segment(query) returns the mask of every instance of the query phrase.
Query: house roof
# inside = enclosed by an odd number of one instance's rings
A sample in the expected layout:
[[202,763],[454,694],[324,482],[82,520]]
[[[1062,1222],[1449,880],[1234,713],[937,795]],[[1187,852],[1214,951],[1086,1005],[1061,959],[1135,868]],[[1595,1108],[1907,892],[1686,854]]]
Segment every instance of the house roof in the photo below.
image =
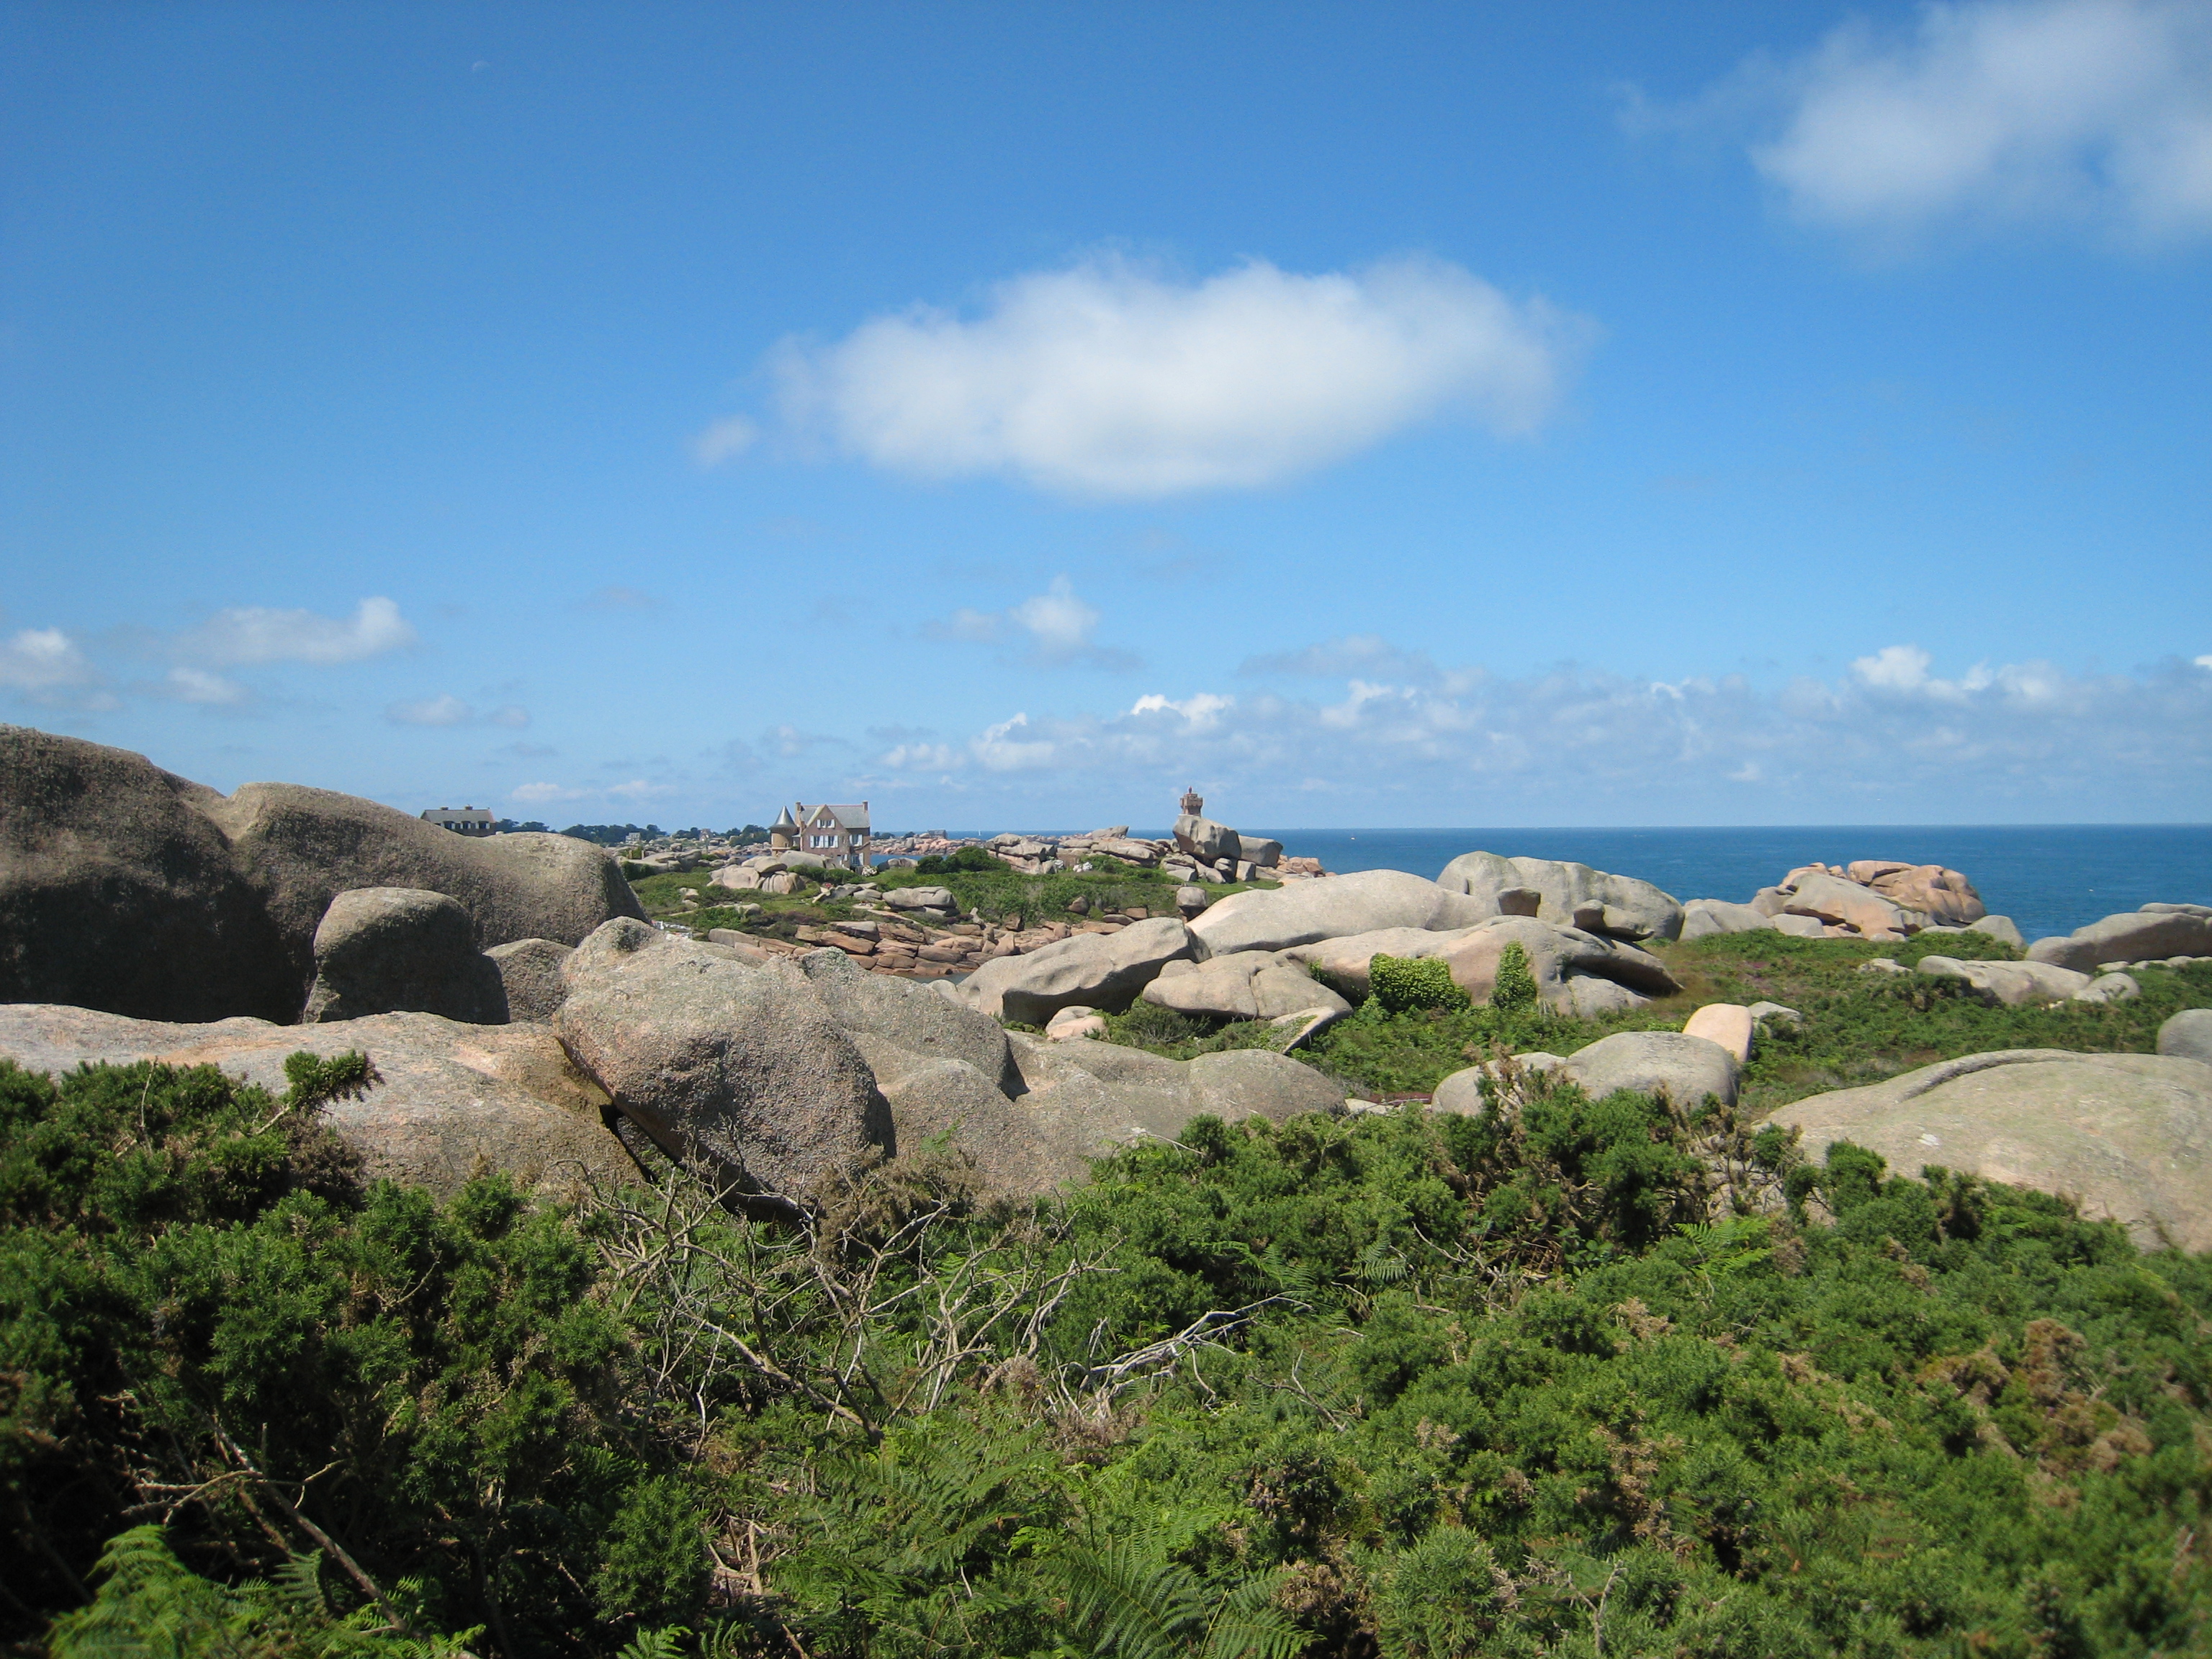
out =
[[828,824],[848,830],[864,830],[869,827],[868,805],[865,802],[852,804],[823,804],[809,808],[801,804],[799,809],[808,823],[817,825]]

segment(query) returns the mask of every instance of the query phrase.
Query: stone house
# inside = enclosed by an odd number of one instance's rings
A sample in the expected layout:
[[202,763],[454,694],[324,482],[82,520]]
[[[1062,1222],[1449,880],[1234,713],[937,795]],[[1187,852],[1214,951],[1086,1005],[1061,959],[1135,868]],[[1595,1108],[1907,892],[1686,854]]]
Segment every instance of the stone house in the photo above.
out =
[[425,810],[419,814],[422,819],[456,833],[473,836],[488,836],[495,833],[496,820],[491,811],[468,806],[459,809],[442,807]]
[[769,830],[771,853],[803,851],[857,872],[867,869],[866,848],[870,836],[869,804],[863,802],[856,804],[824,804],[810,806],[798,802],[783,811]]

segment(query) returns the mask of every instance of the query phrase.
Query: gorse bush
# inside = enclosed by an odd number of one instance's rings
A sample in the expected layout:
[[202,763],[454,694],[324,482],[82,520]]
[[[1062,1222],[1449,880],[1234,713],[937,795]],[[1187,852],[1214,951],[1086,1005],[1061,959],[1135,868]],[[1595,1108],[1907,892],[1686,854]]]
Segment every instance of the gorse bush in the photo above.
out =
[[1501,1013],[1514,1014],[1528,1012],[1536,1007],[1540,989],[1523,945],[1517,940],[1508,941],[1500,954],[1489,1005]]
[[1811,1166],[1781,1131],[1627,1093],[1601,1100],[1505,1065],[1484,1114],[1194,1122],[1102,1162],[1091,1185],[1024,1207],[979,1205],[959,1164],[926,1151],[862,1174],[794,1223],[748,1221],[696,1170],[550,1207],[484,1179],[445,1200],[372,1184],[312,1121],[313,1100],[374,1078],[303,1066],[286,1102],[199,1071],[141,1065],[45,1079],[0,1066],[0,1451],[8,1477],[6,1617],[64,1656],[319,1655],[872,1659],[929,1655],[2150,1655],[2203,1650],[2212,1598],[2204,1538],[2212,1493],[2212,1262],[2142,1252],[2060,1201],[1934,1170],[1907,1179],[1846,1144]]
[[1372,996],[1382,1010],[1392,1014],[1426,1010],[1460,1011],[1471,1006],[1467,994],[1452,978],[1449,963],[1441,958],[1401,958],[1378,953],[1370,959],[1370,975]]

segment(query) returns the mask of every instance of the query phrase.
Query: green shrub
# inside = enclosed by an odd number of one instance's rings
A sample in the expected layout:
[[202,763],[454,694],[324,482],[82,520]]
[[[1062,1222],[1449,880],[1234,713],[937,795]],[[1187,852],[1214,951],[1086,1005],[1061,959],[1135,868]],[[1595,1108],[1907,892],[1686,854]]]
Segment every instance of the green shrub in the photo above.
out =
[[1524,948],[1517,939],[1507,942],[1498,959],[1490,1006],[1502,1013],[1521,1013],[1533,1009],[1537,1002],[1540,990]]
[[1006,871],[1011,866],[981,848],[960,848],[951,854],[926,856],[916,861],[915,873],[925,876],[958,873],[990,873]]
[[1399,958],[1377,953],[1370,963],[1370,981],[1374,1000],[1386,1012],[1397,1013],[1433,1009],[1456,1012],[1471,1006],[1468,994],[1453,980],[1448,963],[1440,957]]

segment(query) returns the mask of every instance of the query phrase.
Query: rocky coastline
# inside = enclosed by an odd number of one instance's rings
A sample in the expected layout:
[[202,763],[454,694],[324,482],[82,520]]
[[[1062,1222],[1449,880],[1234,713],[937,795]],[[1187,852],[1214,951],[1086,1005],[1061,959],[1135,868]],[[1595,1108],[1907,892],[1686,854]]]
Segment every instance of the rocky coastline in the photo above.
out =
[[[1166,838],[1132,838],[1124,824],[1054,840],[1006,835],[961,849],[942,875],[905,860],[854,883],[802,853],[726,857],[684,894],[677,915],[731,909],[743,926],[704,927],[650,915],[611,854],[553,835],[461,837],[349,796],[258,784],[225,798],[119,750],[9,727],[0,731],[6,875],[0,881],[0,1054],[40,1070],[151,1057],[256,1073],[295,1048],[369,1054],[379,1085],[328,1118],[375,1170],[445,1191],[489,1164],[544,1189],[629,1168],[647,1150],[714,1159],[748,1188],[793,1201],[905,1146],[947,1141],[996,1193],[1031,1195],[1082,1176],[1091,1159],[1137,1138],[1174,1137],[1191,1118],[1382,1109],[1313,1060],[1330,1029],[1375,1007],[1379,963],[1420,964],[1458,1007],[1490,1007],[1507,975],[1527,975],[1537,1016],[1588,1041],[1482,1056],[1394,1103],[1460,1113],[1510,1100],[1529,1077],[1733,1106],[1758,1047],[1805,1017],[1781,1003],[1692,1002],[1696,949],[1722,939],[1882,947],[1851,958],[1862,981],[2002,1010],[2122,1004],[2142,995],[2142,979],[2212,963],[2212,906],[2164,902],[2031,944],[1958,871],[1878,860],[1798,867],[1744,901],[1675,898],[1647,882],[1574,864],[1469,850],[1430,878],[1382,869],[1340,876],[1192,812]],[[1997,1179],[2069,1192],[2151,1236],[2212,1246],[2212,1176],[2198,1151],[2212,1131],[2212,1056],[2201,1006],[2166,1020],[2152,1056],[2000,1049],[1795,1101],[1772,1117],[1815,1150],[1845,1133],[1905,1168],[1923,1146]],[[1039,914],[1049,882],[1121,883],[1155,901],[1073,899]],[[1120,1037],[1129,1020],[1165,1020],[1195,1052],[1176,1059]],[[1024,908],[993,915],[957,893],[981,882]],[[2103,1118],[2063,1109],[2069,1079],[2101,1092]],[[684,879],[682,858],[638,879]],[[1665,1029],[1616,1029],[1669,1009]]]

